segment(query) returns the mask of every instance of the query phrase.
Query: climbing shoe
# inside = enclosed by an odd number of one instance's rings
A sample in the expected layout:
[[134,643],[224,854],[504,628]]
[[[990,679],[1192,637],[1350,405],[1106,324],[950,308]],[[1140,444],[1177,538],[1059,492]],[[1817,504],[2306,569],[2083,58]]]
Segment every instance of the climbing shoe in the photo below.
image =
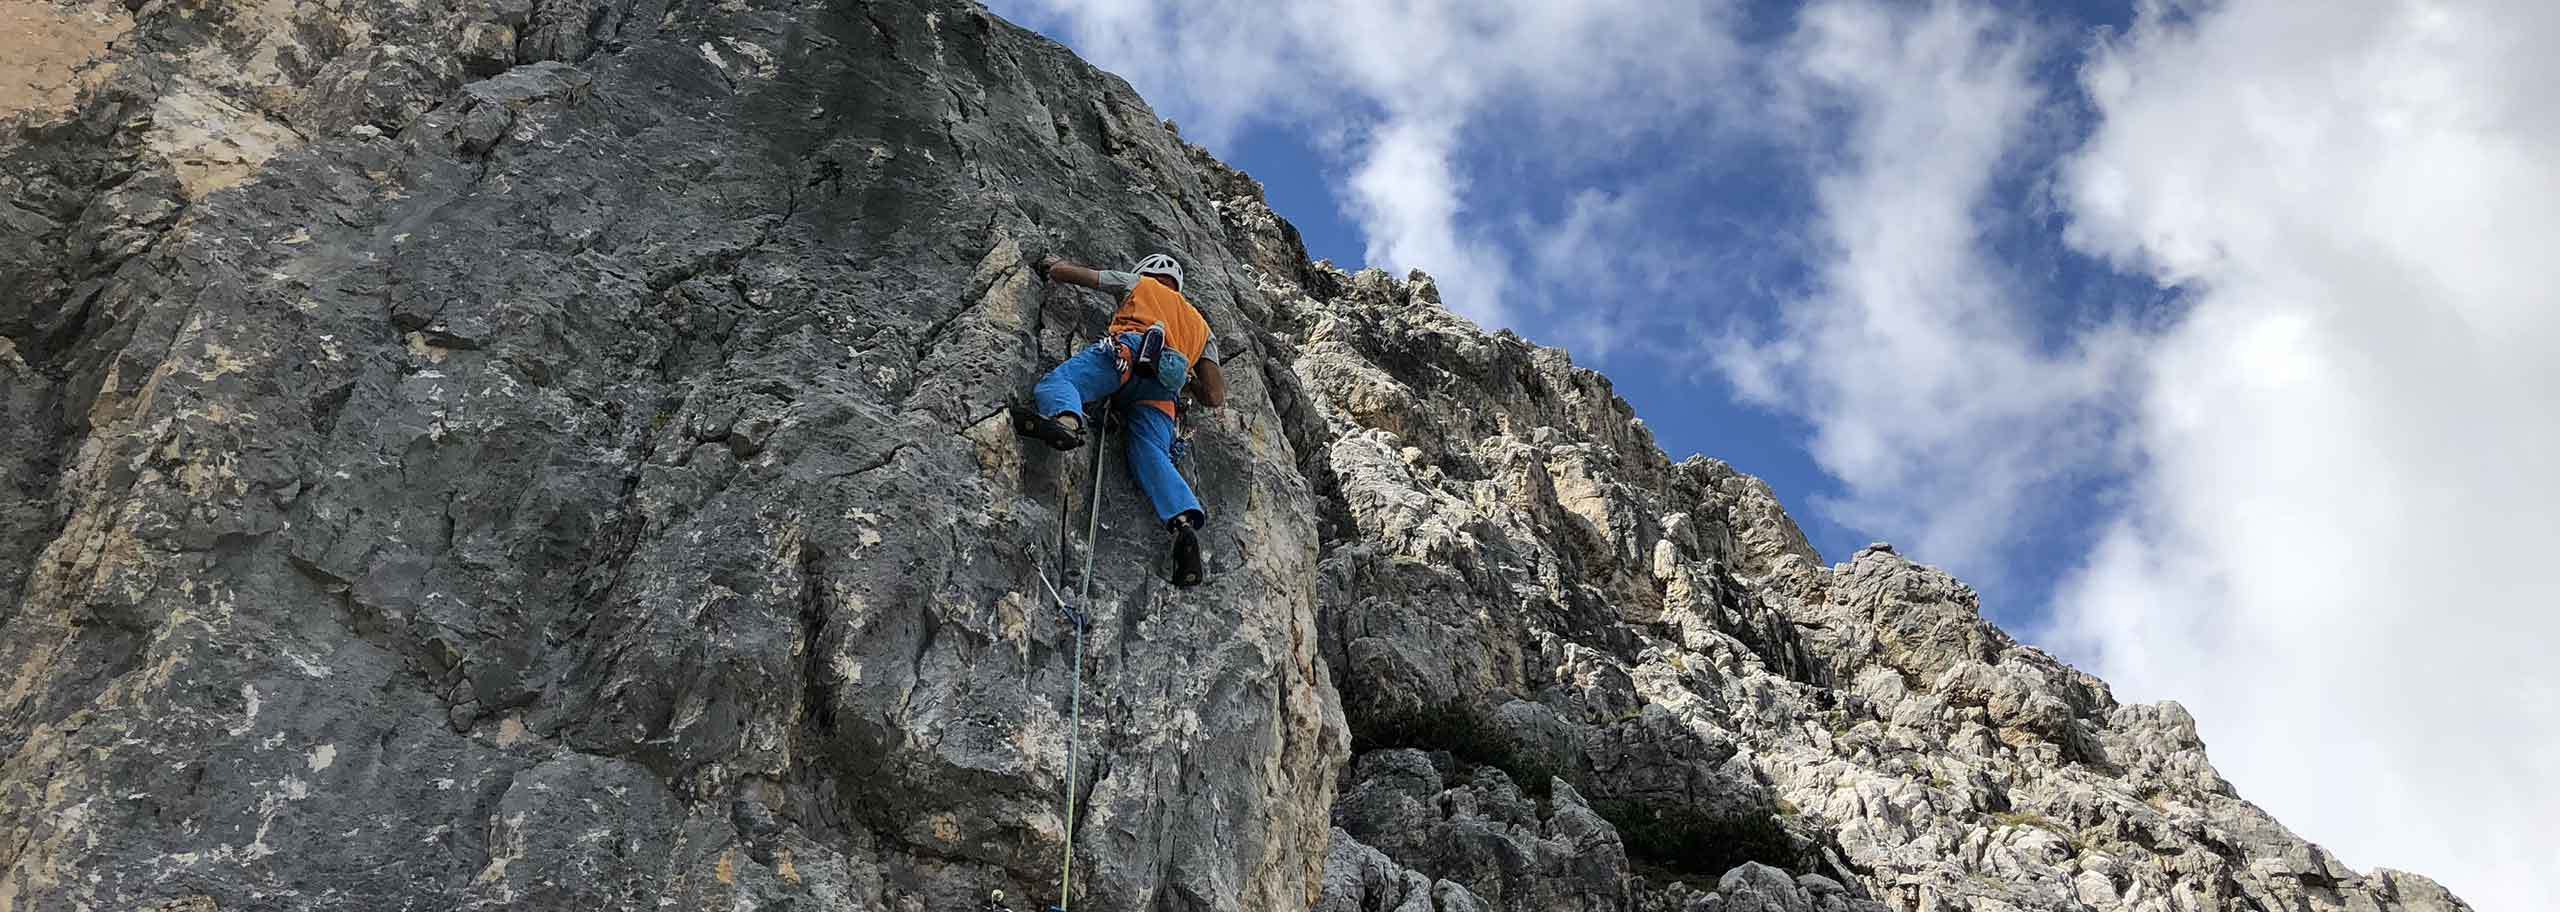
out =
[[1205,573],[1198,533],[1190,517],[1186,516],[1175,520],[1172,524],[1174,570],[1171,581],[1178,587],[1194,587],[1203,581]]
[[1012,409],[1013,423],[1018,434],[1041,440],[1056,450],[1063,451],[1076,449],[1084,443],[1084,434],[1080,428],[1071,426],[1057,417],[1043,416],[1028,408],[1018,406]]

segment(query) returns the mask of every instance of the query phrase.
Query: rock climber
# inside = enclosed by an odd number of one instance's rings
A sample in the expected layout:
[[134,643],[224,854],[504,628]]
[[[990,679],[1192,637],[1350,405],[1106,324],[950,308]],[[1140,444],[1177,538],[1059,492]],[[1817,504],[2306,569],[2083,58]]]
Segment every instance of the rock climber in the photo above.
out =
[[1128,433],[1127,466],[1171,534],[1175,585],[1196,586],[1205,576],[1198,535],[1206,517],[1194,492],[1172,462],[1180,395],[1207,407],[1222,407],[1226,394],[1217,342],[1202,314],[1182,295],[1182,267],[1173,257],[1158,252],[1142,259],[1129,271],[1094,270],[1047,254],[1037,263],[1042,278],[1111,292],[1121,297],[1105,338],[1051,370],[1034,388],[1034,412],[1022,425],[1023,432],[1064,452],[1085,443],[1083,403],[1108,399],[1119,405]]

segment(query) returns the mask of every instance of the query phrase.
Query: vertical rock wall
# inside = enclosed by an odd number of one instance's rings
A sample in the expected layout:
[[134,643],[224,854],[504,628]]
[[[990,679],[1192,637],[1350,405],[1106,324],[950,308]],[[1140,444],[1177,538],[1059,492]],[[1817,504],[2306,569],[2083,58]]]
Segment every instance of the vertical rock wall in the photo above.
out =
[[1164,541],[1110,452],[1086,671],[1079,828],[1062,820],[1073,640],[1042,598],[1038,574],[1058,563],[1059,491],[1089,485],[1087,462],[1021,448],[999,414],[1007,398],[1100,329],[1107,302],[1037,283],[1025,264],[1040,249],[1099,260],[1162,247],[1184,255],[1211,312],[1234,312],[1235,271],[1198,168],[1125,85],[967,4],[211,4],[142,6],[127,39],[95,50],[102,83],[68,104],[18,117],[0,159],[14,207],[0,236],[0,398],[10,422],[0,645],[0,909],[974,908],[993,890],[1048,900],[1065,840],[1079,850],[1079,901],[1102,907],[1256,909],[1306,905],[1320,873],[1342,726],[1316,652],[1313,506],[1270,400],[1254,334],[1224,319],[1236,405],[1198,423],[1222,576],[1206,591],[1177,596],[1153,571]]

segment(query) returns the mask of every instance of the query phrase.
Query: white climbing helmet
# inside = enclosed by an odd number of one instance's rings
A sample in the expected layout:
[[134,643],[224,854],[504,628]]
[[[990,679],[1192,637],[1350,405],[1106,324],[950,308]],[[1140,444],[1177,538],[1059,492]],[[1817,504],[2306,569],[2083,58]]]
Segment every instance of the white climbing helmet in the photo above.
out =
[[1156,253],[1147,256],[1139,261],[1133,271],[1143,275],[1156,275],[1170,278],[1176,290],[1180,290],[1183,283],[1183,273],[1180,265],[1171,255]]

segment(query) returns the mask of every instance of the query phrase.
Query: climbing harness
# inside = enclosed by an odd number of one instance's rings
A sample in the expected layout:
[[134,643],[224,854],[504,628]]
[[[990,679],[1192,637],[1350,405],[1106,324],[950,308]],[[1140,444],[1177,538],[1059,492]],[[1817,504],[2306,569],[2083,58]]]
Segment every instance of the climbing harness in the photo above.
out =
[[[1085,606],[1090,605],[1102,483],[1103,452],[1106,448],[1109,430],[1107,404],[1104,420],[1095,421],[1094,459],[1091,479],[1093,490],[1088,512],[1085,563],[1076,600],[1071,604],[1045,572],[1039,575],[1060,616],[1073,630],[1073,674],[1071,686],[1069,744],[1063,799],[1065,809],[1062,836],[1062,865],[1058,904],[1049,908],[1054,912],[1068,912],[1072,882],[1073,840],[1076,818],[1076,779],[1079,768],[1080,714],[1084,637],[1090,618]],[[1067,486],[1061,485],[1060,551],[1057,566],[1062,580],[1066,566]]]

